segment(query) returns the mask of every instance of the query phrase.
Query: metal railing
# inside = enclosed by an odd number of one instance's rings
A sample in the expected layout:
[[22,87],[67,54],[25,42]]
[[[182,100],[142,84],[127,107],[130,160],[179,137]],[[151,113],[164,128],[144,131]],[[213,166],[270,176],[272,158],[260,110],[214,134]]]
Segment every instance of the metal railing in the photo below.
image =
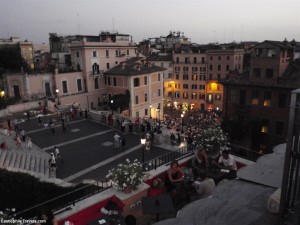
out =
[[173,161],[174,160],[178,160],[194,154],[193,152],[189,151],[188,151],[187,147],[180,147],[177,151],[173,151],[169,153],[162,155],[148,161],[143,164],[143,168],[148,171],[154,169],[155,170],[160,166],[165,165]]
[[111,181],[107,180],[102,180],[104,181],[97,181],[91,184],[86,185],[64,194],[43,202],[23,210],[15,213],[9,217],[13,218],[31,218],[35,217],[39,214],[41,209],[45,209],[50,210],[56,214],[72,209],[72,205],[73,206],[78,202],[91,196],[97,193],[99,193],[112,187],[112,185]]
[[230,153],[233,155],[246,159],[251,161],[256,162],[257,159],[263,155],[259,152],[246,148],[246,147],[233,144],[231,144],[229,145],[230,149]]

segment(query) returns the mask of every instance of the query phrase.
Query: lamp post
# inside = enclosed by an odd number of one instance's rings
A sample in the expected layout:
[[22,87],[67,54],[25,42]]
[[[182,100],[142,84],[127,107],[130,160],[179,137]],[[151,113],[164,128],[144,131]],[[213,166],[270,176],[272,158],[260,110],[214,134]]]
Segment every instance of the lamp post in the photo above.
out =
[[1,91],[0,94],[0,96],[1,100],[0,98],[1,102],[0,101],[1,104],[1,108],[4,108],[5,107],[4,102],[5,91]]
[[144,169],[145,155],[145,149],[146,139],[143,135],[140,140],[141,140],[142,148],[142,169]]
[[56,92],[57,100],[57,104],[60,105],[59,93],[59,89],[56,89],[55,92]]
[[150,119],[151,117],[152,104],[150,104],[149,108],[150,106]]
[[181,116],[182,123],[181,124],[181,133],[184,133],[183,128],[183,121],[184,113],[182,113]]

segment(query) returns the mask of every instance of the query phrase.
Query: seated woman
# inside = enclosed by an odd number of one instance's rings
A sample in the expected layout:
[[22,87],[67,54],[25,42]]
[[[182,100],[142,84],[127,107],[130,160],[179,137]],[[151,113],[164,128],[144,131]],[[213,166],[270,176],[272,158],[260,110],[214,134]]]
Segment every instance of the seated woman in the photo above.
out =
[[193,158],[191,164],[192,169],[195,177],[198,177],[202,171],[203,172],[205,170],[209,167],[208,157],[205,150],[198,150],[194,157]]
[[178,162],[175,159],[171,164],[169,169],[168,169],[166,178],[165,182],[165,186],[168,192],[172,192],[171,193],[173,196],[177,194],[177,185],[184,180],[184,173],[182,169],[179,166]]

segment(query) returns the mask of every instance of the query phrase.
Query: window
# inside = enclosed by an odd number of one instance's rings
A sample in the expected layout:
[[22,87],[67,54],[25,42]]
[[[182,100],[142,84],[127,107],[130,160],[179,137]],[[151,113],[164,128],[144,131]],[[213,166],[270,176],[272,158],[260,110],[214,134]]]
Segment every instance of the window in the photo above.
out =
[[147,85],[147,77],[145,75],[144,80],[144,85]]
[[202,57],[201,59],[201,63],[204,64],[205,62],[205,57]]
[[82,80],[81,79],[77,79],[77,88],[78,92],[81,91],[82,91]]
[[179,80],[179,74],[176,74],[176,80]]
[[68,92],[67,81],[62,81],[63,94],[67,94]]
[[197,57],[194,57],[194,62],[196,65],[197,61]]
[[276,121],[275,126],[275,135],[283,135],[284,126],[284,122],[280,121]]
[[77,70],[80,71],[81,69],[81,67],[79,63],[77,65]]
[[272,94],[271,92],[264,92],[264,101],[263,105],[267,107],[271,106],[271,102]]
[[161,67],[164,67],[164,63],[161,63]]
[[221,85],[219,84],[217,84],[217,90],[220,91],[221,89]]
[[180,92],[175,92],[175,98],[180,98]]
[[219,100],[220,102],[221,98],[221,94],[216,94],[215,96],[215,100]]
[[239,103],[241,105],[245,105],[246,103],[246,91],[244,90],[240,90],[240,94]]
[[211,74],[209,74],[209,80],[212,80],[213,79],[213,75]]
[[226,65],[226,71],[229,71],[230,70],[230,66],[228,65]]
[[29,58],[32,59],[33,57],[32,53],[31,55],[30,53]]
[[187,57],[185,57],[185,62],[186,64],[189,63],[189,58]]
[[96,63],[94,63],[92,67],[92,71],[93,75],[98,74],[99,74],[99,65]]
[[218,65],[218,71],[222,70],[221,69],[221,65]]
[[254,68],[253,71],[253,76],[256,77],[260,77],[261,75],[261,69],[259,68]]
[[197,89],[197,85],[196,84],[192,84],[192,89]]
[[262,127],[261,132],[264,133],[268,133],[269,129],[268,128],[269,124],[269,120],[265,119],[262,119]]
[[115,61],[116,66],[118,63],[118,61]]
[[237,94],[235,89],[230,89],[230,96],[229,96],[231,104],[232,103],[236,103],[236,94]]
[[118,56],[120,55],[120,50],[116,49],[118,50],[115,50],[115,55]]
[[266,78],[272,78],[274,73],[274,70],[271,68],[267,68],[266,71]]
[[107,69],[110,69],[110,65],[111,64],[107,63],[106,64]]
[[108,59],[109,55],[109,50],[106,50],[106,56]]
[[207,103],[213,103],[213,95],[212,94],[208,94],[207,97]]
[[193,92],[191,95],[191,99],[197,99],[197,93]]
[[139,103],[139,99],[137,94],[135,97],[135,104],[138,104]]
[[158,96],[161,96],[161,89],[158,89]]
[[189,67],[183,67],[183,71],[184,73],[188,73],[189,69]]
[[278,107],[281,108],[285,108],[286,106],[287,95],[284,93],[280,93],[278,97]]
[[221,74],[217,74],[217,79],[220,80],[221,78]]
[[125,51],[127,52],[127,55],[129,55],[129,50]]
[[107,85],[110,86],[111,84],[111,80],[109,76],[107,79]]
[[175,67],[175,73],[179,73],[180,71],[180,67]]
[[188,75],[183,75],[183,80],[188,80]]
[[113,79],[114,86],[117,86],[117,80],[115,76]]
[[176,57],[176,63],[179,63],[179,57]]
[[148,100],[148,94],[146,92],[144,95],[144,101],[147,102]]
[[221,56],[218,56],[218,60],[221,60]]
[[258,57],[262,55],[262,49],[258,48],[259,49],[255,49],[255,56]]
[[79,58],[80,54],[79,56],[79,51],[76,52],[76,57]]
[[183,89],[188,89],[188,84],[183,84]]
[[140,86],[140,79],[138,78],[134,78],[133,83],[134,81],[134,87],[136,87]]
[[145,109],[145,116],[149,115],[148,114],[148,109]]
[[92,57],[97,57],[97,51],[93,51],[92,55],[94,56]]
[[180,84],[175,84],[175,88],[178,89],[180,89]]
[[161,81],[161,75],[162,74],[158,73],[158,81]]
[[213,60],[213,56],[209,56],[211,57],[208,59]]
[[186,92],[183,93],[183,98],[186,99],[188,99],[188,93]]
[[199,89],[201,90],[205,90],[205,85],[199,85]]
[[198,67],[192,67],[192,71],[193,73],[197,73],[198,69]]
[[204,74],[206,71],[206,67],[200,67],[200,74]]
[[209,68],[211,72],[213,69],[213,65],[209,65]]
[[267,52],[268,56],[269,57],[275,57],[276,55],[276,50],[274,49],[268,49],[268,54]]
[[168,92],[168,97],[172,98],[173,96],[172,92]]
[[206,78],[206,75],[200,75],[200,80],[204,80],[205,82]]
[[226,60],[230,60],[230,56],[225,57],[228,59]]
[[258,105],[259,103],[259,91],[253,90],[252,93],[252,100],[251,101],[252,105]]
[[201,99],[205,100],[205,94],[199,94],[199,99]]
[[95,89],[99,89],[99,78],[97,77],[96,76],[94,82],[95,80],[95,87],[94,85]]
[[197,79],[198,81],[198,76],[196,75],[192,75],[192,80],[196,81]]

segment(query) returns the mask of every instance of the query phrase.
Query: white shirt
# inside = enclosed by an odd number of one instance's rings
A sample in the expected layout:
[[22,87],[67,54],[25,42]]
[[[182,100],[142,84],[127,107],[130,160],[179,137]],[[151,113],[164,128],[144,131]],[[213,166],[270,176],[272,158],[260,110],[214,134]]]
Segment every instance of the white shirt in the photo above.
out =
[[237,165],[235,160],[233,156],[229,154],[228,159],[223,158],[223,156],[220,157],[218,162],[220,163],[224,163],[222,164],[226,167],[230,166],[232,170],[237,170]]

